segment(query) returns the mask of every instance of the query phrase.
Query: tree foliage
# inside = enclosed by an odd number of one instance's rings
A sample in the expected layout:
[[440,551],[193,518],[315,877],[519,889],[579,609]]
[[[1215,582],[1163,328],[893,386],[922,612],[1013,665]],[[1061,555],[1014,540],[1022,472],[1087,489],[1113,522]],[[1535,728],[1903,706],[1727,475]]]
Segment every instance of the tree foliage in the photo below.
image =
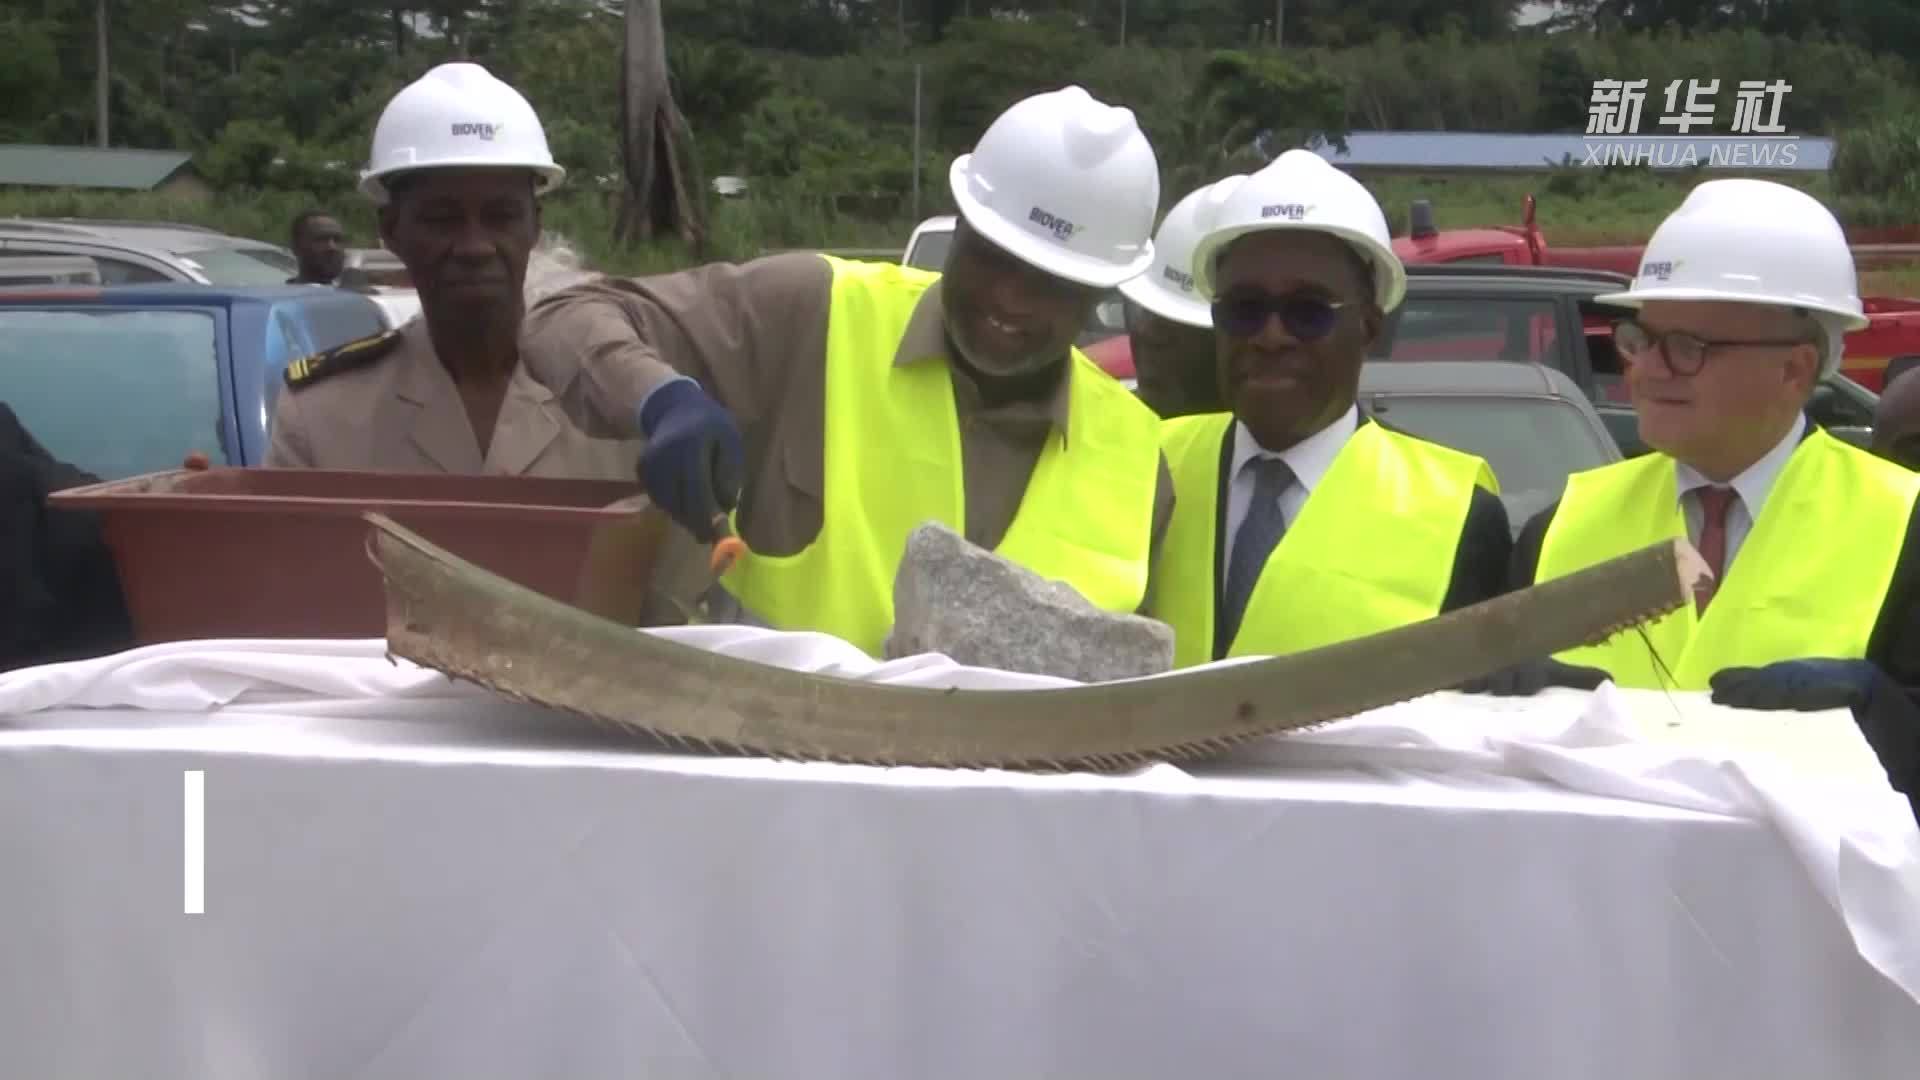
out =
[[[1669,79],[1720,78],[1720,131],[1730,123],[1735,81],[1784,79],[1793,85],[1782,118],[1793,133],[1833,133],[1920,111],[1920,2],[1884,0],[1568,0],[1548,26],[1515,27],[1512,0],[1289,0],[1277,49],[1272,0],[663,0],[671,90],[702,176],[746,174],[754,191],[787,192],[828,212],[891,222],[907,215],[914,182],[914,74],[921,76],[920,213],[950,211],[944,168],[1002,108],[1023,95],[1073,82],[1135,111],[1162,161],[1167,202],[1199,183],[1311,139],[1368,129],[1581,130],[1594,78],[1647,78],[1649,114]],[[112,144],[189,150],[217,184],[333,199],[349,197],[381,107],[398,87],[445,59],[472,58],[519,87],[542,116],[553,149],[571,175],[559,198],[607,205],[620,180],[621,0],[109,0]],[[66,144],[94,141],[95,0],[15,0],[0,7],[0,140]]]

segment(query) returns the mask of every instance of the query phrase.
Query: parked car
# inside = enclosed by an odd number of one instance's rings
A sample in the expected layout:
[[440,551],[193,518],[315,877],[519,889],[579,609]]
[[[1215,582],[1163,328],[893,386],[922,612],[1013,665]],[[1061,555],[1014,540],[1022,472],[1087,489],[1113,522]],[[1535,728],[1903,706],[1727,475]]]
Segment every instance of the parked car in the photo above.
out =
[[297,272],[297,261],[289,249],[192,225],[164,223],[77,219],[0,218],[0,260],[29,256],[87,257],[95,263],[101,283],[111,285],[174,282],[238,286],[282,284]]
[[[1623,454],[1592,404],[1569,377],[1545,365],[1453,360],[1414,364],[1364,363],[1359,384],[1358,402],[1382,422],[1401,431],[1481,457],[1489,463],[1499,481],[1512,532],[1517,535],[1527,519],[1559,498],[1569,474],[1622,460]],[[1119,379],[1131,390],[1137,386],[1130,372]]]
[[282,285],[253,287],[170,284],[118,287],[0,287],[0,396],[54,456],[109,480],[178,468],[190,452],[204,452],[212,465],[260,465],[268,445],[268,425],[287,364],[298,358],[382,331],[387,321],[373,299],[347,290]]
[[[902,265],[937,271],[943,270],[957,221],[951,214],[928,218],[917,225],[911,234],[901,257]],[[1125,332],[1123,296],[1116,290],[1108,290],[1102,297],[1075,343],[1083,348]]]
[[[1369,361],[1513,361],[1542,365],[1566,375],[1588,398],[1624,454],[1631,456],[1646,452],[1624,383],[1624,369],[1611,341],[1612,322],[1632,314],[1631,309],[1597,302],[1596,297],[1628,287],[1628,276],[1599,269],[1457,264],[1409,264],[1406,299],[1387,317],[1369,355]],[[1813,419],[1836,436],[1863,447],[1868,443],[1878,395],[1845,375],[1834,374],[1817,386],[1808,410]],[[1085,347],[1089,357],[1115,377],[1131,378],[1133,366],[1129,340],[1122,335]]]
[[1360,381],[1360,401],[1383,423],[1416,436],[1484,458],[1495,472],[1515,536],[1528,518],[1560,498],[1569,474],[1622,460],[1621,450],[1587,397],[1571,379],[1550,367],[1536,364],[1439,361],[1422,364],[1365,364]]
[[[1389,316],[1369,358],[1397,361],[1455,358],[1516,360],[1542,364],[1566,373],[1588,396],[1625,454],[1632,456],[1646,452],[1625,386],[1624,369],[1611,341],[1612,322],[1633,315],[1632,309],[1596,302],[1595,297],[1629,287],[1632,278],[1612,271],[1530,266],[1437,265],[1410,266],[1407,299]],[[1834,374],[1817,386],[1807,409],[1812,418],[1837,437],[1864,447],[1870,439],[1877,394],[1844,375]]]

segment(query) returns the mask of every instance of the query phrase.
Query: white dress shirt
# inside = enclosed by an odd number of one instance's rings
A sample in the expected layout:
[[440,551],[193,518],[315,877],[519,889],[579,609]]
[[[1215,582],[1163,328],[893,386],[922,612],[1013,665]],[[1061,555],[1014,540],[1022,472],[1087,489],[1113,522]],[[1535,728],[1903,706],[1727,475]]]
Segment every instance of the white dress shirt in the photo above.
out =
[[1358,408],[1350,406],[1346,413],[1319,431],[1284,451],[1274,452],[1261,447],[1243,423],[1235,422],[1235,442],[1230,463],[1231,471],[1221,566],[1231,565],[1234,544],[1240,525],[1246,517],[1255,491],[1255,475],[1244,466],[1257,457],[1278,457],[1292,470],[1294,478],[1280,496],[1282,512],[1289,528],[1293,525],[1309,494],[1321,480],[1358,425]]
[[[1798,415],[1782,439],[1761,458],[1733,478],[1728,485],[1735,491],[1736,497],[1728,508],[1726,531],[1725,567],[1731,567],[1741,544],[1750,532],[1773,485],[1802,438],[1806,425],[1805,415]],[[1703,524],[1703,512],[1696,491],[1717,485],[1689,465],[1676,461],[1677,491],[1690,538],[1697,546]]]

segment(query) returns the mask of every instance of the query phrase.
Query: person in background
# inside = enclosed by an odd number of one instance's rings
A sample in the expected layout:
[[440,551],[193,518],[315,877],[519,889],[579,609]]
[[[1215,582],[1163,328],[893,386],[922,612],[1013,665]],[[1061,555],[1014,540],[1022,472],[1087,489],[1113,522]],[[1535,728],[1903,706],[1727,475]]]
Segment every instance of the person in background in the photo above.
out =
[[1154,237],[1155,259],[1147,272],[1118,286],[1125,300],[1125,320],[1139,397],[1162,418],[1228,411],[1217,379],[1210,307],[1196,296],[1191,261],[1197,237],[1195,217],[1211,184],[1186,194],[1167,214]]
[[1492,693],[1529,695],[1551,684],[1591,687],[1608,678],[1624,688],[1708,691],[1717,704],[1764,710],[1850,709],[1897,789],[1920,801],[1920,563],[1920,476],[1827,434],[1804,411],[1817,384],[1840,366],[1843,334],[1866,326],[1850,245],[1832,213],[1812,196],[1786,185],[1751,178],[1699,183],[1654,232],[1630,289],[1595,299],[1638,309],[1614,331],[1643,440],[1654,452],[1570,476],[1561,500],[1526,523],[1515,548],[1514,587],[1550,580],[1662,541],[1687,537],[1714,574],[1693,603],[1635,632],[1517,666],[1466,687]]
[[1875,409],[1870,450],[1878,456],[1912,470],[1920,470],[1920,377],[1913,377],[1911,372],[1900,372],[1887,383]]
[[379,119],[362,191],[378,204],[381,236],[417,284],[423,315],[398,328],[297,361],[288,367],[271,424],[266,466],[634,480],[642,443],[626,432],[585,430],[562,408],[555,394],[528,373],[519,341],[533,252],[541,235],[540,196],[562,181],[565,171],[553,161],[538,117],[524,96],[474,63],[440,64],[394,96]]
[[9,406],[0,402],[0,671],[102,655],[132,646],[133,632],[115,563],[94,513],[50,507],[46,498],[53,492],[100,482],[99,478],[55,458],[29,433]]
[[[1072,346],[1104,292],[1147,270],[1159,193],[1159,165],[1133,114],[1069,86],[1013,103],[950,169],[950,187],[961,211],[944,273],[795,252],[637,279],[608,278],[557,293],[529,310],[525,356],[555,393],[647,438],[645,487],[692,547],[732,530],[749,548],[719,580],[742,614],[727,619],[830,633],[877,656],[891,627],[894,578],[909,532],[926,522],[942,522],[978,545],[1074,588],[1101,609],[1134,612],[1144,601],[1154,548],[1173,506],[1153,412]],[[690,608],[707,581],[691,580],[680,606]]]
[[335,218],[318,209],[309,209],[294,217],[290,230],[291,246],[298,264],[298,273],[288,280],[288,284],[333,285],[340,282],[345,264],[345,231]]
[[1169,419],[1162,428],[1178,496],[1148,613],[1174,627],[1176,666],[1186,667],[1226,657],[1290,654],[1376,633],[1486,600],[1503,592],[1512,536],[1494,475],[1485,460],[1390,429],[1358,408],[1358,380],[1368,347],[1405,293],[1405,274],[1378,203],[1360,183],[1310,151],[1294,149],[1252,175],[1215,183],[1198,209],[1192,270],[1197,295],[1210,303],[1218,384],[1233,411]]

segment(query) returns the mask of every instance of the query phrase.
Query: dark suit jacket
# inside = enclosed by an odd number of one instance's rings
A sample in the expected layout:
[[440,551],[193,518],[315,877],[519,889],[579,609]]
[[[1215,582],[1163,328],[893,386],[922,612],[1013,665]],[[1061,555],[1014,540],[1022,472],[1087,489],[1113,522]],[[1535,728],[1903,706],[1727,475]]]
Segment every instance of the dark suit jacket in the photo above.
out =
[[48,508],[45,497],[53,491],[98,482],[92,475],[54,459],[24,428],[10,408],[0,402],[0,670],[104,654],[129,646],[133,635],[114,561],[102,538],[96,514]]
[[[1513,538],[1505,505],[1497,496],[1481,488],[1475,488],[1463,526],[1447,593],[1442,604],[1442,613],[1482,602],[1505,592]],[[1215,660],[1224,657],[1228,643],[1222,640],[1220,600],[1225,581],[1224,557],[1229,486],[1235,428],[1230,426],[1221,446],[1217,480],[1214,564],[1215,620],[1212,655]],[[1397,433],[1415,436],[1370,417],[1362,406],[1360,424],[1377,423]]]
[[[1875,747],[1895,789],[1907,794],[1914,804],[1916,818],[1920,818],[1920,592],[1920,502],[1909,520],[1897,563],[1868,644],[1866,658],[1906,693],[1876,694],[1867,712],[1857,717],[1863,727],[1902,734],[1889,745]],[[1558,506],[1557,501],[1531,518],[1523,527],[1514,547],[1510,576],[1512,589],[1525,588],[1533,583],[1544,537]],[[1843,527],[1835,523],[1815,523],[1813,529]],[[1810,435],[1816,428],[1810,417],[1805,432]]]

